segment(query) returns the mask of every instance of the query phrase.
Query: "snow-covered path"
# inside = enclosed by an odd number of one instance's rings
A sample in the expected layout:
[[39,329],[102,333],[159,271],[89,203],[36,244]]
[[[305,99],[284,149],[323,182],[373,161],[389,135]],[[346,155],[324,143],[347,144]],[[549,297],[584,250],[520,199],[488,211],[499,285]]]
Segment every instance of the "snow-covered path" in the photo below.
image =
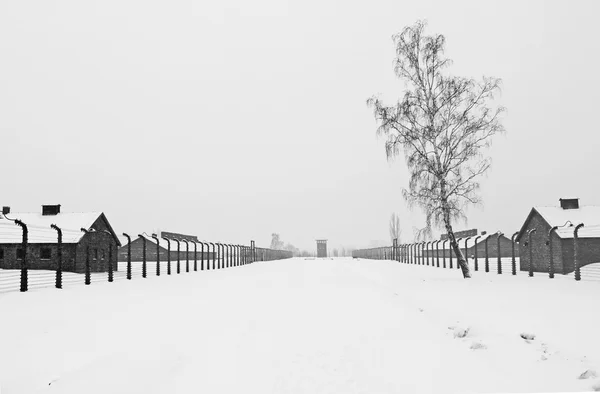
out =
[[[576,378],[588,369],[600,372],[600,335],[594,335],[597,312],[593,310],[600,296],[599,284],[540,278],[479,276],[470,281],[461,280],[459,272],[390,262],[346,259],[326,260],[289,259],[227,269],[75,287],[63,290],[50,289],[0,295],[0,385],[2,394],[45,392],[60,393],[341,393],[480,392],[572,391],[591,390],[598,380]],[[530,343],[520,337],[522,331],[537,335]],[[466,338],[455,338],[455,333],[470,327]],[[470,349],[475,342],[484,348]]]

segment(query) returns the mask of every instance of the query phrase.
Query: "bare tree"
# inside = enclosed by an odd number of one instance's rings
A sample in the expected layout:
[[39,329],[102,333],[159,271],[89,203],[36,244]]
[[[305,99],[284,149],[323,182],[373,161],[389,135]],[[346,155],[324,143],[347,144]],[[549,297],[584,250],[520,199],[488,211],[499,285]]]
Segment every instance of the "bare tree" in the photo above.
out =
[[280,240],[280,235],[277,233],[272,233],[272,239],[271,243],[270,248],[275,250],[279,250],[283,249],[284,245],[284,242]]
[[426,23],[420,21],[392,37],[396,47],[395,75],[406,82],[406,89],[402,98],[394,106],[386,106],[375,96],[366,102],[374,111],[374,115],[379,125],[376,133],[388,137],[385,145],[388,160],[403,152],[410,174],[409,188],[403,190],[403,196],[411,208],[418,204],[426,213],[426,228],[431,232],[432,226],[444,227],[464,277],[469,279],[470,273],[453,232],[451,221],[465,217],[464,210],[467,205],[480,203],[477,178],[487,171],[491,163],[490,158],[484,154],[484,149],[490,146],[493,135],[505,131],[498,116],[505,110],[502,106],[493,107],[487,105],[500,90],[501,79],[483,77],[481,81],[448,75],[444,71],[452,62],[444,56],[445,39],[443,35],[425,36],[424,31]]
[[393,243],[394,239],[398,239],[398,242],[400,242],[401,231],[400,226],[400,220],[399,216],[395,213],[392,213],[389,224],[389,230],[392,243]]

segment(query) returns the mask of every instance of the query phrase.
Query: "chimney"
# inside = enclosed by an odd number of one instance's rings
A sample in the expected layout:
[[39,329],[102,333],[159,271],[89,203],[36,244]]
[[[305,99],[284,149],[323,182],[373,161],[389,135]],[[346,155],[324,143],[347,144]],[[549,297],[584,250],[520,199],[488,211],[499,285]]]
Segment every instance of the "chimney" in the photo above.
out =
[[561,198],[559,199],[561,208],[566,210],[569,209],[578,209],[579,205],[578,198]]
[[60,213],[60,209],[61,205],[59,204],[57,205],[42,205],[42,215],[45,216],[54,216]]
[[2,214],[5,215],[10,214],[10,207],[8,206],[3,206],[2,209]]

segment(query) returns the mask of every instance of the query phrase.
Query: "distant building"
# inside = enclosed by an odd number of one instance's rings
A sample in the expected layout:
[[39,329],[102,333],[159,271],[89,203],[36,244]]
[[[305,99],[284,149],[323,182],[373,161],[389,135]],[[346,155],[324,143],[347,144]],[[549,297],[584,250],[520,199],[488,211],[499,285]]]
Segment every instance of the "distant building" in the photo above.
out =
[[327,240],[316,240],[317,244],[317,257],[327,257]]
[[[561,198],[560,206],[544,207],[533,207],[522,226],[516,239],[520,243],[521,255],[520,266],[522,271],[528,271],[530,263],[530,247],[533,259],[532,266],[534,272],[548,272],[550,260],[549,232],[553,227],[557,227],[551,237],[554,272],[561,274],[567,274],[574,271],[574,227],[583,222],[584,226],[579,231],[579,258],[580,266],[600,262],[600,206],[587,206],[579,207],[579,198]],[[529,244],[528,233],[532,228],[537,230],[531,234],[531,244]]]
[[[163,237],[170,239],[170,253],[171,261],[177,261],[177,242],[172,241],[176,239],[180,241],[180,257],[181,261],[186,261],[186,246],[183,240],[189,241],[189,258],[192,262],[194,258],[194,246],[193,242],[199,242],[196,236],[182,234],[163,231],[156,235],[159,237],[158,252],[161,261],[168,261],[168,243]],[[122,262],[127,261],[128,248],[131,248],[131,261],[138,262],[143,260],[143,252],[144,238],[146,242],[146,261],[156,261],[157,255],[157,244],[154,238],[147,234],[143,234],[131,241],[131,245],[127,244],[121,247],[118,251],[118,261]],[[205,244],[204,249],[204,255],[202,255],[202,245],[198,243],[196,247],[196,257],[198,261],[211,259],[214,254],[210,245],[210,252]]]
[[[14,223],[13,219],[18,219],[27,225],[28,231],[27,264],[28,269],[43,269],[56,270],[58,263],[58,234],[50,225],[55,224],[62,230],[63,256],[63,271],[85,273],[85,263],[88,250],[90,255],[90,268],[92,272],[107,272],[109,258],[116,263],[116,255],[120,242],[104,214],[100,212],[68,213],[61,213],[61,205],[43,205],[41,213],[11,213],[9,207],[4,207],[0,219],[0,269],[20,269],[24,253],[22,247],[22,229]],[[88,230],[87,234],[83,232],[81,228]],[[112,247],[112,257],[108,254]],[[112,266],[116,270],[116,264]]]

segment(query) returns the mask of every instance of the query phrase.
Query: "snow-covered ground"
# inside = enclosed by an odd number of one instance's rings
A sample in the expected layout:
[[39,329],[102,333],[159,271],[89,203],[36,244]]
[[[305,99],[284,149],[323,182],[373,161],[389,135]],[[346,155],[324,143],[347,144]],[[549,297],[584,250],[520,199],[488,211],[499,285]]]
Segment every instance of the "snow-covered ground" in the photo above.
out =
[[[259,263],[221,270],[184,273],[176,275],[80,285],[58,290],[50,288],[0,294],[0,390],[1,394],[32,393],[362,393],[463,392],[544,392],[600,390],[600,354],[597,303],[600,298],[599,282],[577,282],[569,278],[556,278],[482,274],[463,281],[460,271],[402,264],[390,261],[339,259],[295,259]],[[590,378],[578,379],[585,371]]]

